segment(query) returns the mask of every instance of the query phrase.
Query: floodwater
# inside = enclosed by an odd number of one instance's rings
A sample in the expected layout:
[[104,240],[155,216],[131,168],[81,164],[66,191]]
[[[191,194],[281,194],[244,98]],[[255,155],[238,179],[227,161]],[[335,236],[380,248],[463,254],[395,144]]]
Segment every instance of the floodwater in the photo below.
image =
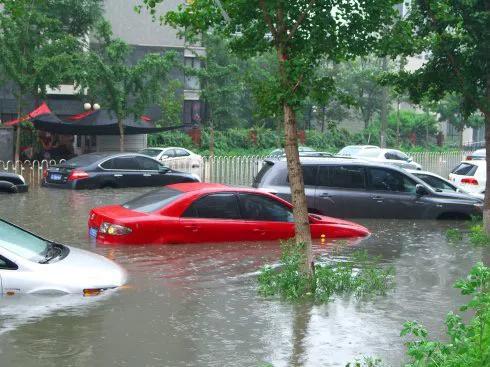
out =
[[[27,195],[0,195],[0,216],[48,238],[94,251],[114,259],[128,270],[130,277],[129,287],[97,297],[65,296],[0,296],[0,366],[263,366],[267,363],[277,366],[341,366],[363,356],[376,356],[393,366],[400,366],[404,358],[404,341],[399,335],[403,321],[416,319],[424,323],[434,337],[443,335],[445,313],[457,309],[465,300],[452,285],[478,261],[490,262],[490,250],[475,249],[466,243],[451,244],[446,241],[447,228],[464,227],[465,223],[422,221],[383,221],[361,220],[374,234],[354,246],[381,256],[384,263],[393,265],[396,270],[396,288],[386,296],[369,301],[360,301],[353,298],[339,298],[327,305],[291,304],[275,299],[265,299],[257,295],[256,272],[261,265],[277,261],[280,252],[277,244],[236,244],[156,246],[100,247],[90,243],[85,232],[88,210],[97,205],[123,202],[149,189],[74,191],[33,188]],[[317,245],[315,250],[320,253],[333,247]],[[346,248],[334,256],[349,256],[350,248]]]

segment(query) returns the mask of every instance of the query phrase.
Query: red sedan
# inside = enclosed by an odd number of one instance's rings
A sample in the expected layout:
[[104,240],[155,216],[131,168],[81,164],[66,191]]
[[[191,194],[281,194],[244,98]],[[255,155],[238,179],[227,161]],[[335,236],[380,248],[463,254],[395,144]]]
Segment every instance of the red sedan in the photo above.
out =
[[[170,185],[148,193],[121,205],[105,206],[92,209],[89,216],[89,234],[102,244],[176,244],[289,239],[294,236],[294,224],[291,204],[269,193],[255,189],[240,188],[217,184],[193,183],[183,183]],[[323,235],[328,238],[359,237],[368,235],[369,231],[363,226],[347,221],[310,213],[311,232],[313,238],[319,238]]]

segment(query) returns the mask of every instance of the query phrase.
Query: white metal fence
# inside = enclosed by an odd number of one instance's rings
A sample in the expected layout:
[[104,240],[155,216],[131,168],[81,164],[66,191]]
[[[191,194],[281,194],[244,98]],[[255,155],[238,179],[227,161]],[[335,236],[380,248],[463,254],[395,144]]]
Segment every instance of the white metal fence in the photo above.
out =
[[[204,157],[202,162],[197,168],[196,164],[184,159],[173,159],[165,162],[165,164],[174,169],[197,174],[203,182],[223,183],[232,185],[251,186],[253,179],[261,168],[263,164],[265,157],[257,156],[236,156],[232,157],[216,156],[214,157]],[[447,178],[449,172],[469,153],[462,151],[456,151],[452,152],[423,152],[413,153],[412,156],[414,161],[421,164],[424,170],[431,171]],[[0,161],[0,171],[7,171],[22,174],[31,185],[35,185],[41,182],[44,169],[59,162],[42,160],[44,161],[27,161],[19,162],[5,161]]]
[[451,151],[449,152],[422,152],[412,153],[411,155],[414,161],[422,165],[422,169],[433,172],[447,178],[451,170],[466,157],[470,153],[467,151]]

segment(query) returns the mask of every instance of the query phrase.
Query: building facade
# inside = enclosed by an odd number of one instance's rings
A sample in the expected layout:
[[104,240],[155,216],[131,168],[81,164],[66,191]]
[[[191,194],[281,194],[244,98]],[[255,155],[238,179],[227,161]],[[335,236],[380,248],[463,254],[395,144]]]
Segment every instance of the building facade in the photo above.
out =
[[[129,0],[104,0],[104,16],[110,23],[115,37],[120,38],[132,47],[132,53],[127,63],[133,63],[148,53],[164,53],[171,50],[178,54],[178,62],[183,66],[195,68],[201,68],[201,57],[205,55],[205,51],[203,47],[187,44],[185,40],[179,37],[177,30],[153,21],[151,14],[143,8],[139,15],[134,9],[134,2]],[[200,100],[200,90],[199,79],[195,76],[185,75],[183,68],[176,68],[171,73],[170,78],[179,81],[181,86],[177,92],[182,98],[182,115],[180,121],[175,121],[174,125],[192,125],[200,122],[204,112],[204,105]],[[71,85],[62,85],[59,89],[49,90],[46,101],[52,110],[61,118],[82,112],[84,102]],[[92,151],[114,150],[118,146],[119,136],[73,136],[73,143],[74,153],[79,154]],[[17,118],[17,103],[12,91],[12,85],[4,85],[0,90],[0,118],[2,123]],[[146,136],[127,136],[125,145],[127,150],[136,150],[146,147]],[[167,0],[156,9],[160,15],[171,9],[176,9],[179,4],[184,4],[185,0]],[[28,112],[35,108],[36,102],[31,98],[25,98],[23,111]]]

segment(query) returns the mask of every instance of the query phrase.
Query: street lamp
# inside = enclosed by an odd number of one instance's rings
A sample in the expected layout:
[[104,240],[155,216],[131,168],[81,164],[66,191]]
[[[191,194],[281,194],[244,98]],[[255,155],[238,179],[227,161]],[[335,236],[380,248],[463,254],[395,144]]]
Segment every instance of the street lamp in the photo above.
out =
[[101,108],[100,104],[96,103],[92,104],[87,102],[83,105],[85,111],[94,110],[96,111],[100,109]]

